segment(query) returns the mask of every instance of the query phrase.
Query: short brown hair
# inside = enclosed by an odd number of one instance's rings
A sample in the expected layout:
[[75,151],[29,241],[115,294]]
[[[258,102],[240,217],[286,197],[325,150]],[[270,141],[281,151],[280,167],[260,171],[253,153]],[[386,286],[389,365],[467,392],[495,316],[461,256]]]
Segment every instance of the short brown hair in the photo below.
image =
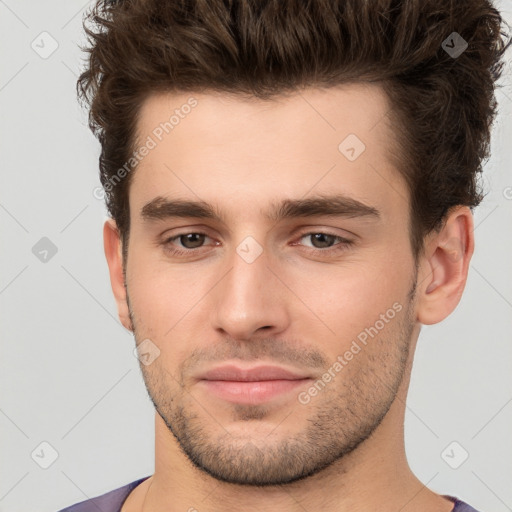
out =
[[[502,72],[502,56],[512,41],[505,41],[501,15],[488,0],[211,0],[99,0],[83,21],[89,44],[87,65],[77,81],[78,98],[89,105],[89,126],[101,143],[100,179],[105,191],[107,209],[116,222],[123,242],[123,261],[126,262],[130,223],[128,193],[133,171],[112,188],[112,178],[129,160],[134,148],[137,116],[143,101],[154,92],[218,91],[258,99],[269,99],[294,92],[303,87],[329,87],[345,83],[380,82],[393,107],[389,115],[395,135],[397,169],[406,180],[410,194],[410,236],[412,251],[416,260],[423,249],[424,236],[441,226],[449,210],[456,205],[477,206],[483,198],[477,178],[489,153],[490,131],[497,109],[494,87]],[[444,43],[454,47],[453,32],[468,44],[462,55],[451,55]]]

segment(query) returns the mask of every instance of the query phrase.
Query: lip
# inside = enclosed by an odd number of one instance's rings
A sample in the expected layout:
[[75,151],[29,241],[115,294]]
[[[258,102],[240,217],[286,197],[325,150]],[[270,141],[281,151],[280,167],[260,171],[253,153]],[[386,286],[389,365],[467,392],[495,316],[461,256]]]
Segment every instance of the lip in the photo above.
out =
[[233,365],[224,365],[208,371],[199,376],[199,383],[207,393],[229,402],[255,405],[265,402],[290,392],[310,381],[312,377],[280,367],[274,366],[261,366],[250,368],[243,368]]
[[281,367],[268,365],[249,368],[244,368],[233,365],[224,365],[212,369],[198,376],[200,380],[219,381],[227,381],[250,382],[260,381],[283,380],[299,380],[309,378],[309,375],[301,374]]

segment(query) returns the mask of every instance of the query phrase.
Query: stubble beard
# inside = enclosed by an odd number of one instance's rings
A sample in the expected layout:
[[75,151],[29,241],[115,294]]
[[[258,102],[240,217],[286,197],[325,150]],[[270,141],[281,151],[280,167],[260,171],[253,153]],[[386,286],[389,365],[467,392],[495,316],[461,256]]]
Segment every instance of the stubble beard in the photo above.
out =
[[[366,347],[351,362],[350,381],[344,380],[344,371],[306,406],[296,402],[292,406],[303,413],[303,408],[308,406],[309,412],[303,428],[292,435],[283,430],[280,437],[278,425],[273,432],[271,439],[230,432],[186,391],[166,369],[157,364],[158,359],[149,366],[140,365],[148,394],[157,412],[177,442],[181,450],[198,469],[223,482],[252,486],[274,486],[295,482],[313,475],[334,464],[353,451],[377,429],[389,410],[405,375],[414,323],[412,316],[415,280],[402,315],[392,321],[400,323],[393,333],[368,342],[379,345],[380,352],[365,354]],[[231,420],[256,423],[268,417],[268,405],[247,405],[233,404]],[[139,342],[146,338],[138,331],[133,312],[129,307],[135,339]]]

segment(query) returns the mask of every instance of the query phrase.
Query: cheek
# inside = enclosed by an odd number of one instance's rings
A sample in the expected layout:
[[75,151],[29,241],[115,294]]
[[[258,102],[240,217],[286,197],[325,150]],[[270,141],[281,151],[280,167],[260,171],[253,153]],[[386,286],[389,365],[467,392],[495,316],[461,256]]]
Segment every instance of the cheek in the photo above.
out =
[[159,262],[154,262],[140,254],[133,257],[128,266],[128,287],[131,305],[137,317],[160,336],[164,335],[182,318],[186,316],[191,309],[197,307],[218,278],[216,273],[208,279],[199,269],[189,265],[175,265]]
[[377,321],[380,314],[383,314],[397,302],[403,305],[410,283],[410,275],[401,268],[384,261],[364,262],[352,262],[348,262],[338,265],[317,265],[316,267],[302,268],[300,272],[287,272],[285,279],[298,298],[309,308],[308,310],[318,316],[331,331],[334,336],[345,340]]

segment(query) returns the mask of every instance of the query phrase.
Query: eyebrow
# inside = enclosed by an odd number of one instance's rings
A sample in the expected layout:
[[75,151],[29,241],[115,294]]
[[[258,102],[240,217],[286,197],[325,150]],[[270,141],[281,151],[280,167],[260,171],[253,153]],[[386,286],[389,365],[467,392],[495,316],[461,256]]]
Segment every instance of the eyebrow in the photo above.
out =
[[[338,194],[336,195],[321,195],[310,197],[306,199],[286,199],[278,203],[272,202],[269,212],[262,212],[267,220],[277,222],[284,219],[308,217],[330,216],[352,218],[361,217],[376,220],[381,220],[381,213],[374,207],[347,196]],[[158,196],[144,205],[141,210],[141,218],[147,222],[163,220],[170,218],[196,218],[214,220],[225,224],[225,218],[216,206],[203,201],[195,201],[179,199],[171,199],[166,197]]]

